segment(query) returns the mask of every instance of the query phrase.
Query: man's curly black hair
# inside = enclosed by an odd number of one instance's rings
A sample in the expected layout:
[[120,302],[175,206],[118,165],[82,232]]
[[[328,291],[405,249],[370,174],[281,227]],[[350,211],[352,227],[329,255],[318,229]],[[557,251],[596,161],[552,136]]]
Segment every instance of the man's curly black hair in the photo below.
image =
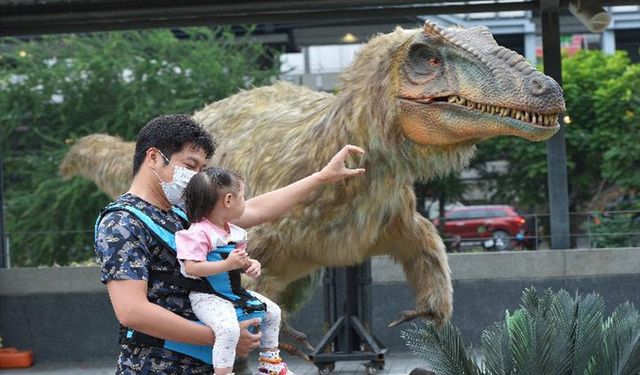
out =
[[[203,150],[206,155],[206,159],[210,159],[215,152],[216,142],[206,131],[189,116],[180,114],[170,114],[157,117],[150,121],[139,131],[137,139],[133,162],[133,176],[137,173],[141,166],[148,149],[153,147],[159,149],[169,160],[173,154],[182,150],[185,145],[190,143],[197,150]],[[165,160],[165,164],[169,163]]]

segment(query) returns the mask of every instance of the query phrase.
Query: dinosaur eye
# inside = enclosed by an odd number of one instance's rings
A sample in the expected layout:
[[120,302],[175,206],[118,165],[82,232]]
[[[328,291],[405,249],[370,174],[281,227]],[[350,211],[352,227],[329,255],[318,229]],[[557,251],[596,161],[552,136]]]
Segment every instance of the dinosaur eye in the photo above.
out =
[[436,57],[430,56],[432,57],[428,57],[427,60],[429,63],[430,64],[435,67],[439,65],[440,65],[440,60]]
[[441,62],[440,58],[436,54],[434,50],[423,44],[416,44],[410,48],[408,55],[408,64],[413,72],[419,75],[429,75],[435,73]]

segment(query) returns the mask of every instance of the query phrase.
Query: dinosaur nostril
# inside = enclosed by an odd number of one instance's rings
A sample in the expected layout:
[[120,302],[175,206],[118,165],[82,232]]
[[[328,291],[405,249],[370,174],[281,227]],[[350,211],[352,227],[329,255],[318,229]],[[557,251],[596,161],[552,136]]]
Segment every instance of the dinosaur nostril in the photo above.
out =
[[543,95],[547,90],[547,83],[545,79],[541,77],[535,77],[531,79],[530,83],[531,93],[535,95]]

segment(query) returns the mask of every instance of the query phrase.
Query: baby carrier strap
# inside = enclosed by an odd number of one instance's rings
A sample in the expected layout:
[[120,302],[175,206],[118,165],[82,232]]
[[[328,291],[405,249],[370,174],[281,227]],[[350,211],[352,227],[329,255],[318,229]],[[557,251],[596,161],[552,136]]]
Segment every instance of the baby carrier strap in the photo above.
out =
[[[175,237],[175,233],[167,229],[153,220],[152,218],[140,209],[130,204],[115,203],[106,207],[101,213],[96,224],[96,227],[104,215],[109,212],[118,211],[126,211],[138,218],[146,228],[152,237],[166,248],[170,249],[175,253],[176,246]],[[212,286],[203,279],[192,279],[184,277],[177,269],[170,271],[163,271],[150,269],[149,274],[150,281],[157,280],[169,283],[169,284],[182,287],[186,289],[204,293],[213,293]],[[188,221],[185,213],[176,206],[171,209],[188,225]]]
[[[214,289],[214,294],[233,303],[236,308],[240,308],[247,313],[252,313],[258,311],[266,311],[266,305],[261,301],[252,295],[241,286],[241,272],[238,268],[230,271],[208,276],[207,279]],[[207,256],[207,261],[222,261],[228,258],[229,254],[236,249],[236,245],[233,241],[225,245],[217,246],[214,250],[209,252]]]

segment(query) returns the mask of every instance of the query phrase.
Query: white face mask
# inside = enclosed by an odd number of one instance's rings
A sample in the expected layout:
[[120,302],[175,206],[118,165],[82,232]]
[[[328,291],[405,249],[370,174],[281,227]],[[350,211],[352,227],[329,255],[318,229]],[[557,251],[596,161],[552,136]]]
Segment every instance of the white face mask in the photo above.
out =
[[[154,172],[160,181],[161,187],[168,201],[173,205],[177,205],[183,202],[183,192],[191,178],[197,173],[187,168],[171,164],[174,169],[173,177],[171,182],[164,182],[154,169]],[[169,163],[169,160],[160,152],[160,153]]]

